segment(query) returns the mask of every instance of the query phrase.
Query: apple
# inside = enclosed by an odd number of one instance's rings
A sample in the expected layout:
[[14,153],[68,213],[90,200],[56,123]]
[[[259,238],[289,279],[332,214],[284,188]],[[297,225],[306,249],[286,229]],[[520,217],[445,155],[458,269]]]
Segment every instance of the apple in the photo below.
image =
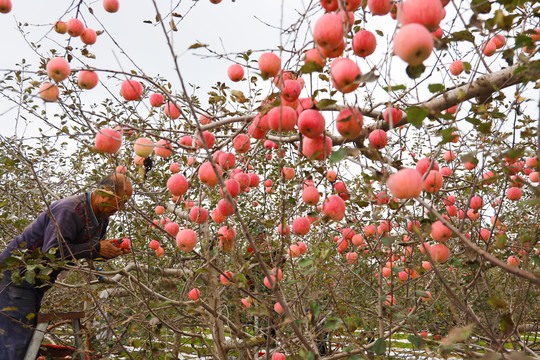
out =
[[[240,186],[239,182],[235,179],[229,179],[224,181],[225,186],[229,192],[231,196],[231,197],[235,198],[239,194],[241,189]],[[225,198],[225,195],[223,189],[220,189],[220,196],[224,198]]]
[[483,207],[484,203],[482,198],[478,196],[475,196],[471,198],[469,206],[473,209],[479,209]]
[[279,72],[281,68],[281,60],[276,54],[268,52],[269,53],[264,53],[259,57],[258,64],[259,69],[261,72],[262,76],[266,78],[271,77],[275,77]]
[[497,49],[495,43],[491,42],[493,41],[490,41],[486,42],[481,45],[482,54],[488,57],[494,55]]
[[352,140],[357,138],[360,134],[362,130],[363,122],[363,115],[356,109],[347,108],[340,111],[336,119],[336,126],[337,130],[344,138]]
[[71,18],[67,23],[67,32],[70,36],[75,37],[81,36],[85,29],[84,25],[79,19],[75,18]]
[[431,34],[433,37],[438,39],[442,39],[444,32],[442,28],[440,27],[438,27],[435,31],[431,32]]
[[170,192],[174,195],[177,196],[184,195],[187,191],[189,188],[189,184],[186,178],[181,174],[173,174],[167,181],[167,187]]
[[396,173],[390,176],[387,181],[387,185],[392,195],[399,199],[409,199],[419,197],[423,189],[423,181],[422,177],[418,171],[414,169],[408,168],[403,168]]
[[197,243],[197,236],[195,232],[193,230],[189,229],[184,229],[180,231],[179,231],[177,235],[176,236],[176,242],[178,247],[181,251],[188,252],[192,251],[195,247]]
[[302,193],[302,198],[304,202],[308,205],[315,205],[319,202],[320,196],[317,188],[313,187],[308,187],[304,189]]
[[300,115],[298,118],[298,128],[300,133],[307,137],[311,138],[315,138],[322,134],[326,126],[324,116],[318,110],[310,109],[306,109],[300,113]]
[[341,221],[345,214],[346,207],[345,203],[343,199],[337,195],[330,195],[324,202],[323,207],[323,211],[324,215],[335,221]]
[[164,226],[164,230],[168,233],[173,236],[175,236],[178,234],[179,230],[179,225],[175,222],[169,222]]
[[445,16],[446,12],[443,7],[441,1],[425,0],[407,0],[402,2],[400,8],[400,15],[399,20],[402,25],[413,24],[413,23],[423,25],[430,31],[434,31],[438,28],[441,21]]
[[331,154],[332,150],[332,141],[330,137],[329,137],[322,134],[317,137],[312,139],[307,137],[302,138],[301,148],[299,150],[301,154],[312,160],[324,160]]
[[421,65],[423,61],[429,57],[433,49],[433,40],[430,33],[425,26],[415,23],[409,23],[411,24],[404,25],[395,35],[393,39],[393,47],[394,53],[411,66]]
[[344,36],[343,22],[340,15],[333,13],[327,13],[323,15],[316,21],[313,32],[313,36],[316,44],[322,49],[334,49],[344,42],[343,38]]
[[246,173],[241,172],[237,172],[233,174],[235,175],[230,175],[233,176],[233,179],[237,180],[240,186],[240,191],[244,191],[249,187],[250,183],[250,179],[248,174]]
[[452,62],[449,67],[449,70],[452,75],[457,76],[461,74],[464,70],[463,62],[460,60],[456,60]]
[[149,244],[149,248],[153,250],[157,250],[160,246],[160,243],[156,240],[151,240]]
[[401,121],[403,113],[401,109],[390,107],[391,108],[386,108],[384,112],[383,113],[383,117],[386,122],[395,126]]
[[352,47],[355,54],[360,57],[364,58],[370,55],[375,51],[377,43],[374,35],[371,31],[365,30],[359,30],[354,36],[352,40]]
[[[425,174],[430,167],[431,163],[431,159],[429,157],[425,157],[418,161],[416,165],[416,169],[421,175],[425,175]],[[433,160],[433,165],[431,166],[431,170],[435,170],[437,171],[439,170],[439,166],[437,162]]]
[[[202,163],[198,170],[198,174],[200,179],[206,186],[211,187],[215,186],[219,183],[218,176],[214,170],[211,163],[207,161]],[[217,173],[222,174],[222,170],[220,166],[216,164]]]
[[194,288],[188,292],[188,296],[190,300],[195,301],[199,299],[200,297],[200,290],[198,288]]
[[220,212],[218,208],[216,208],[212,211],[211,216],[212,220],[216,223],[222,223],[225,221],[226,217]]
[[368,0],[367,3],[370,12],[374,15],[385,15],[389,13],[392,9],[393,3],[389,0]]
[[446,262],[449,258],[450,254],[450,252],[447,246],[443,244],[437,243],[439,244],[434,244],[430,249],[430,255],[434,261],[439,262],[437,263],[442,263]]
[[149,96],[149,101],[151,106],[154,107],[158,107],[162,106],[164,102],[164,98],[162,94],[156,93],[154,93]]
[[389,306],[395,305],[396,301],[395,297],[391,295],[387,295],[387,297],[385,303],[388,307]]
[[116,172],[122,174],[126,174],[127,172],[127,167],[123,165],[119,165],[118,167],[117,165]]
[[88,28],[86,28],[80,36],[82,42],[87,45],[94,45],[97,39],[97,35],[95,30]]
[[131,240],[129,238],[125,237],[121,239],[121,243],[118,246],[118,248],[123,249],[129,249],[131,246]]
[[242,80],[244,76],[244,70],[242,66],[238,64],[234,64],[228,67],[227,73],[230,80],[234,82],[238,82]]
[[248,173],[249,179],[249,187],[252,188],[256,187],[259,185],[260,181],[259,175],[258,175],[254,173]]
[[106,11],[110,13],[114,13],[118,11],[119,7],[119,0],[103,0],[103,6]]
[[281,171],[281,176],[287,180],[290,180],[294,178],[295,174],[295,170],[293,168],[287,167],[283,167]]
[[276,132],[285,132],[289,131],[294,130],[297,120],[297,115],[296,111],[292,108],[288,106],[280,106],[272,108],[267,114],[269,127]]
[[113,154],[117,152],[121,146],[122,140],[122,135],[115,130],[108,128],[103,128],[96,134],[95,141],[95,146],[98,151]]
[[532,171],[529,175],[529,181],[532,182],[537,182],[535,183],[539,182],[539,172],[537,171],[533,172]]
[[[209,149],[213,148],[215,144],[215,137],[211,132],[207,131],[203,131],[201,136],[200,132],[197,136],[196,143],[197,148],[205,148],[205,145]],[[203,138],[204,139],[204,144],[203,143]]]
[[448,240],[452,235],[452,231],[440,221],[435,221],[431,226],[431,230],[430,235],[433,240],[440,242],[444,242]]
[[368,138],[371,144],[374,148],[379,150],[383,148],[387,145],[387,135],[385,131],[381,129],[376,129],[370,133]]
[[207,222],[208,218],[208,211],[202,207],[194,206],[190,211],[189,215],[191,221],[199,224],[203,224]]
[[239,134],[234,138],[233,142],[233,146],[236,152],[240,154],[245,153],[251,148],[251,144],[249,136],[245,134]]
[[510,200],[516,201],[520,199],[522,195],[522,192],[520,188],[516,187],[511,187],[507,190],[506,195],[507,193],[507,198]]
[[137,81],[132,79],[124,80],[121,86],[120,92],[124,99],[128,101],[137,100],[141,98],[143,92],[143,88],[141,84]]
[[307,50],[305,53],[305,61],[306,65],[309,62],[313,62],[321,67],[325,67],[326,59],[317,48],[312,48],[314,49]]
[[140,156],[144,158],[147,158],[152,152],[154,148],[154,143],[150,140],[146,138],[142,137],[136,140],[134,144],[134,150],[135,154]]
[[58,101],[59,95],[59,87],[49,82],[44,82],[40,87],[38,91],[39,95],[44,101],[53,102]]
[[50,60],[49,60],[46,66],[47,73],[49,77],[53,80],[57,82],[63,81],[65,79],[69,76],[71,71],[69,63],[64,58],[60,57],[56,57]]
[[236,201],[230,202],[226,199],[220,199],[218,203],[218,208],[221,214],[226,217],[231,215],[235,213],[236,209]]
[[338,90],[343,93],[349,93],[355,90],[360,84],[359,79],[362,74],[359,67],[355,62],[350,59],[346,58],[339,58],[332,61],[330,68],[330,73],[333,86]]
[[82,70],[83,71],[79,71],[78,78],[78,86],[82,89],[92,89],[97,85],[98,81],[99,81],[98,76],[94,71]]
[[283,313],[284,310],[282,306],[279,302],[276,302],[274,305],[274,311],[278,313],[279,314]]
[[302,88],[299,82],[295,80],[285,80],[284,84],[282,88],[282,98],[290,102],[296,101],[299,97],[302,90]]
[[165,106],[165,107],[164,111],[166,116],[174,120],[179,118],[181,114],[181,110],[180,112],[181,107],[178,103],[170,102],[168,102]]
[[54,30],[58,33],[61,34],[65,34],[67,31],[67,25],[65,22],[61,21],[57,21],[54,26]]
[[509,256],[507,259],[507,264],[511,266],[515,267],[519,266],[520,262],[520,259],[518,257],[514,256]]
[[326,172],[326,177],[328,181],[333,182],[337,179],[337,174],[334,170],[330,170]]
[[431,170],[425,178],[424,181],[424,190],[430,193],[434,193],[439,191],[442,187],[443,183],[443,178],[439,171],[435,170]]
[[306,217],[298,217],[293,220],[292,226],[292,230],[294,234],[299,235],[305,235],[309,232],[311,223],[310,222]]
[[426,295],[427,296],[421,296],[420,299],[425,302],[431,300],[432,298],[432,296],[430,292],[429,291],[425,291]]

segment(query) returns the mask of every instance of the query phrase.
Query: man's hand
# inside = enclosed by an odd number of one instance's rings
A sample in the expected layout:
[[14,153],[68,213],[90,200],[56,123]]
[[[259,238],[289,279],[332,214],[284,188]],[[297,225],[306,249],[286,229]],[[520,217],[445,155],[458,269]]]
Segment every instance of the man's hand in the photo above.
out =
[[121,249],[113,244],[118,242],[118,240],[112,239],[106,239],[108,240],[104,240],[100,241],[100,250],[99,254],[104,258],[113,258],[119,256],[123,254],[128,254],[131,252],[130,249]]

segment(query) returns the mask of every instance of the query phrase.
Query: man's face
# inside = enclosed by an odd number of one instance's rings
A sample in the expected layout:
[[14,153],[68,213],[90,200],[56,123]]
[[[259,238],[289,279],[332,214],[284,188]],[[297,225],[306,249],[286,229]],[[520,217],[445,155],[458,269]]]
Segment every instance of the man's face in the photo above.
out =
[[117,212],[123,210],[126,204],[131,196],[131,191],[125,191],[120,195],[113,194],[111,195],[103,194],[99,194],[98,204],[102,216],[109,217],[113,215]]

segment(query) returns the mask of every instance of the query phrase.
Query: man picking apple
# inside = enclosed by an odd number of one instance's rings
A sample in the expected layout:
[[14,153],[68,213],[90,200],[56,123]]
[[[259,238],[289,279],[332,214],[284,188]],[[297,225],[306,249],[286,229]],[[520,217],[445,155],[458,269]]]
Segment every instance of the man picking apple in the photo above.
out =
[[[130,249],[123,249],[115,246],[116,240],[104,240],[110,216],[123,209],[132,194],[132,186],[130,181],[124,174],[116,173],[105,178],[98,184],[98,188],[94,191],[61,199],[49,205],[48,209],[40,214],[22,233],[9,243],[7,247],[0,255],[0,267],[3,271],[3,278],[0,284],[0,359],[11,360],[23,359],[37,323],[37,317],[44,293],[50,288],[63,268],[54,265],[53,260],[91,259],[102,258],[110,259],[120,255],[130,253]],[[46,271],[31,270],[26,267],[25,262],[29,259],[43,259]]]

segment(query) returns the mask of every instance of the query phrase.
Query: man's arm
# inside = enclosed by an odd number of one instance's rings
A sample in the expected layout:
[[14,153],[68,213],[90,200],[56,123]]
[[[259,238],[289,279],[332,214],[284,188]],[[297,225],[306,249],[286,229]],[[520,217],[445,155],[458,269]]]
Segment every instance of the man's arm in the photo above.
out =
[[80,231],[84,226],[78,215],[68,207],[62,207],[53,210],[54,222],[51,218],[44,234],[42,250],[47,253],[52,247],[58,247],[57,258],[62,256],[66,259],[78,258],[77,259],[98,257],[100,249],[89,241],[80,243],[74,242]]

